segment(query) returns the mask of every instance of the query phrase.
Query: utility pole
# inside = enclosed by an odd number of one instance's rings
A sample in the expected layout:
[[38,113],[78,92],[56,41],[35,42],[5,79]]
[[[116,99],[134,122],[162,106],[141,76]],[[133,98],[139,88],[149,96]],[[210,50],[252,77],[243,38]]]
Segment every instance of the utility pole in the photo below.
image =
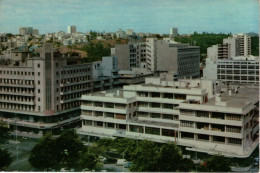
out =
[[16,168],[18,172],[18,148],[17,135],[17,120],[15,116],[15,136],[16,150]]

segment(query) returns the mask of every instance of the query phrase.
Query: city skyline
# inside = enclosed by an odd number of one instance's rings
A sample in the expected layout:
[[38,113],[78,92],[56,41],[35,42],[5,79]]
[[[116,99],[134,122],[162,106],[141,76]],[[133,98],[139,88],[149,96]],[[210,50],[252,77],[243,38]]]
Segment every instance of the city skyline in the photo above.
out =
[[86,1],[78,0],[74,1],[66,0],[58,0],[54,1],[46,0],[40,0],[36,3],[32,0],[19,1],[15,0],[10,1],[6,0],[0,1],[0,32],[5,33],[11,32],[15,34],[18,33],[19,27],[27,26],[31,26],[39,29],[41,34],[60,31],[66,31],[67,26],[72,25],[76,25],[79,32],[84,32],[92,30],[98,31],[115,32],[120,28],[125,29],[131,28],[136,32],[165,33],[168,34],[171,27],[177,27],[180,34],[198,32],[205,32],[242,33],[254,32],[258,33],[258,26],[259,6],[257,0],[221,0],[217,1],[199,0],[195,2],[190,0],[176,1],[178,0],[166,0],[162,1],[154,0],[144,0],[140,2],[135,0],[131,1],[122,1],[116,0],[106,1],[102,0],[92,1]]

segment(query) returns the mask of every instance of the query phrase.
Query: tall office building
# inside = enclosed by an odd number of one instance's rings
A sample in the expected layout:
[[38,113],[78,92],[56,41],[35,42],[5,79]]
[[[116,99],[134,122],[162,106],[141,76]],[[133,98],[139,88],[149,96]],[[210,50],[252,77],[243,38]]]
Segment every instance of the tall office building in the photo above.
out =
[[111,55],[118,57],[119,68],[122,70],[130,70],[133,68],[145,68],[149,71],[154,72],[172,72],[176,78],[193,77],[200,77],[199,71],[200,51],[199,47],[195,46],[190,46],[187,44],[183,44],[172,41],[168,38],[161,40],[156,39],[158,38],[146,38],[145,42],[132,43],[117,45],[111,49]]
[[173,37],[178,36],[178,28],[171,28],[170,31],[170,36]]
[[143,42],[137,42],[133,43],[129,42],[128,44],[119,44],[114,46],[116,47],[112,48],[111,49],[111,55],[117,57],[118,57],[118,65],[119,69],[124,70],[130,70],[133,68],[146,68],[146,44]]
[[29,32],[27,32],[27,28],[26,27],[22,27],[20,28],[19,29],[19,34],[21,35],[25,35]]
[[[33,34],[33,30],[34,31],[33,27],[20,27],[19,30],[19,34],[22,35]],[[36,30],[37,30],[37,29],[36,28]]]
[[74,26],[68,26],[67,28],[67,32],[71,34],[74,33],[76,33],[76,26],[72,25]]
[[11,64],[7,65],[2,65],[0,71],[0,119],[10,125],[13,130],[13,126],[17,126],[17,130],[22,134],[41,135],[48,131],[52,131],[53,134],[58,133],[64,127],[68,125],[73,125],[79,123],[80,105],[80,95],[89,93],[92,89],[91,64],[81,64],[81,58],[78,56],[72,56],[62,55],[54,49],[52,43],[44,43],[39,56],[33,56],[29,51],[21,51],[13,52]]
[[250,86],[228,86],[231,88],[223,87],[219,81],[195,79],[197,80],[180,80],[177,82],[171,80],[155,78],[146,78],[145,84],[125,86],[122,90],[103,91],[82,96],[81,114],[82,126],[78,131],[79,134],[84,135],[102,137],[121,137],[142,140],[144,139],[162,143],[174,142],[178,145],[188,147],[187,149],[212,154],[221,154],[230,157],[248,157],[258,145],[258,136],[259,124],[258,120],[259,106],[259,88]]

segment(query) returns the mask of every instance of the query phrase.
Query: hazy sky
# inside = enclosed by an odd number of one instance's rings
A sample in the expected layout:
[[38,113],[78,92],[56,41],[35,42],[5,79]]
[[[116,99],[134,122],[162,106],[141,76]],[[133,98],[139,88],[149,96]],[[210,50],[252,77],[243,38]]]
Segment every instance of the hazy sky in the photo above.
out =
[[259,9],[258,0],[0,0],[0,32],[4,33],[8,32],[17,33],[20,26],[31,26],[39,29],[41,33],[62,31],[66,31],[66,25],[77,25],[77,31],[84,32],[92,30],[101,31],[116,31],[120,28],[124,29],[131,28],[136,32],[169,33],[170,27],[178,27],[180,33],[193,33],[194,31],[201,32],[230,32],[234,33],[243,32],[258,32],[259,22]]

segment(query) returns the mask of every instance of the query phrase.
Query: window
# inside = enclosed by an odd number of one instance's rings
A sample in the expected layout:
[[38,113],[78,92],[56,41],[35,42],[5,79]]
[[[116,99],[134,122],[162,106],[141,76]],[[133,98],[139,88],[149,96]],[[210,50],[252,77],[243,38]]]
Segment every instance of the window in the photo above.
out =
[[40,64],[39,63],[37,64],[38,68],[40,68]]
[[182,127],[194,127],[194,122],[188,121],[181,121],[180,124]]
[[38,72],[38,76],[40,76],[40,72]]
[[38,89],[38,93],[40,93],[40,89]]
[[39,105],[38,107],[38,111],[40,112],[41,111],[41,107]]
[[156,113],[151,113],[151,118],[160,118],[160,114]]
[[145,127],[145,133],[148,134],[156,135],[160,135],[160,129],[159,128]]
[[178,137],[178,133],[177,133],[173,130],[166,129],[162,129],[162,136],[169,136],[174,137]]
[[38,80],[38,84],[40,85],[40,80]]
[[163,114],[162,117],[164,119],[168,119],[173,120],[173,115],[167,114]]
[[38,97],[38,101],[40,101],[40,97]]

